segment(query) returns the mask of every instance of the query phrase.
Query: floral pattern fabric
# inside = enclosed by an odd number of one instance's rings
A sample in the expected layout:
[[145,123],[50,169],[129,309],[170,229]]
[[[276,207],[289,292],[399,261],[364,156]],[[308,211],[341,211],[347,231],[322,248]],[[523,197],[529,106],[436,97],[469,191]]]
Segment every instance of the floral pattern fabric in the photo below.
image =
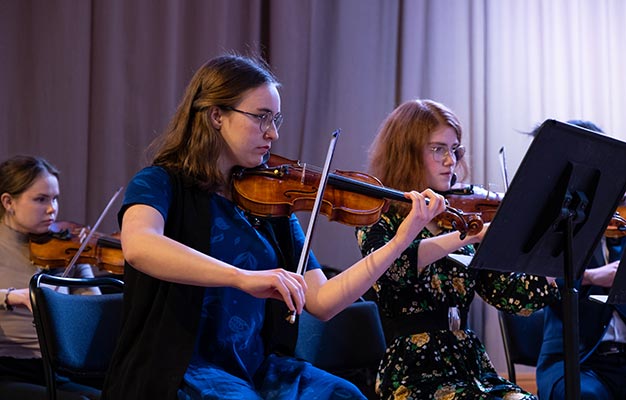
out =
[[[434,236],[425,228],[413,242],[374,285],[381,314],[391,320],[426,312],[447,313],[451,306],[467,312],[476,293],[488,303],[505,312],[527,315],[559,298],[558,290],[543,277],[524,274],[471,269],[448,257],[435,261],[418,273],[417,260],[420,240]],[[536,397],[498,375],[489,359],[484,346],[470,329],[424,331],[417,325],[413,334],[393,338],[380,365],[376,383],[376,390],[381,399],[434,399],[441,400],[464,399],[536,399]],[[404,217],[396,213],[388,212],[372,227],[357,228],[357,239],[363,257],[386,244],[395,234]],[[469,245],[458,249],[457,254],[473,255],[474,247]]]

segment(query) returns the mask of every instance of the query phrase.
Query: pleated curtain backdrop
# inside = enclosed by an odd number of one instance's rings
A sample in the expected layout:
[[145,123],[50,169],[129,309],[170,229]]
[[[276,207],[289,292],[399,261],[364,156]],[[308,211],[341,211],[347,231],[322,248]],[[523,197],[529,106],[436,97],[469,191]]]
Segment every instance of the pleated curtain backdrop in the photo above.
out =
[[[286,119],[274,149],[277,154],[321,166],[332,130],[342,128],[333,164],[335,169],[364,171],[366,151],[382,120],[396,105],[411,98],[431,98],[449,105],[463,121],[471,171],[469,182],[502,190],[498,150],[506,147],[509,173],[512,177],[532,139],[524,133],[546,119],[592,119],[613,137],[626,139],[626,102],[624,21],[626,17],[626,3],[619,0],[273,0],[48,0],[0,0],[0,160],[22,152],[46,157],[61,169],[61,218],[92,225],[112,194],[145,164],[144,149],[164,129],[193,73],[205,60],[229,50],[265,54],[282,83],[282,109]],[[352,228],[319,218],[312,248],[322,263],[342,269],[360,257]],[[498,326],[494,316],[478,303],[473,319],[499,369],[503,371],[499,338],[492,328]],[[117,231],[116,208],[103,221],[102,231]]]

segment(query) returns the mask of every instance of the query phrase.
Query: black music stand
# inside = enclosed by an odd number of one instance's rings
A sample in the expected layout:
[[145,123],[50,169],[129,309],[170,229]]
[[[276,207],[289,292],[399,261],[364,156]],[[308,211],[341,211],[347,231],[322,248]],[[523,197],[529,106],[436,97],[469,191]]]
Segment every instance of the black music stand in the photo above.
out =
[[564,277],[565,285],[563,292],[564,317],[563,326],[565,363],[566,397],[571,400],[580,399],[580,374],[578,344],[579,340],[578,321],[578,294],[573,281],[579,278],[626,190],[626,143],[611,138],[579,127],[553,120],[546,120],[541,126],[513,179],[509,188],[469,267],[510,272],[523,272],[543,276]]

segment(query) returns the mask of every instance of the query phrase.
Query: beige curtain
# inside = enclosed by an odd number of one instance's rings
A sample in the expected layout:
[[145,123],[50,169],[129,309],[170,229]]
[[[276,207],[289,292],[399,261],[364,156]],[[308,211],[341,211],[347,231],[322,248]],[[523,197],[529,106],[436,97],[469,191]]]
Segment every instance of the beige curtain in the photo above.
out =
[[[315,165],[322,165],[332,130],[342,129],[333,164],[335,169],[364,171],[366,151],[381,121],[398,103],[414,97],[431,98],[447,104],[459,115],[464,125],[472,173],[469,182],[503,190],[497,153],[504,145],[512,177],[532,139],[523,134],[548,117],[558,119],[583,118],[595,121],[614,137],[626,139],[626,96],[624,22],[626,18],[626,2],[611,0],[182,0],[0,0],[0,160],[18,153],[42,154],[62,170],[61,218],[92,225],[114,191],[144,165],[143,152],[150,141],[165,128],[191,75],[206,60],[227,50],[263,52],[282,82],[282,109],[286,119],[274,152]],[[343,269],[359,258],[352,228],[319,219],[312,247],[322,263]],[[504,370],[494,316],[477,303],[473,320],[499,370]],[[115,211],[104,219],[102,231],[117,230]],[[309,216],[302,212],[303,225]]]

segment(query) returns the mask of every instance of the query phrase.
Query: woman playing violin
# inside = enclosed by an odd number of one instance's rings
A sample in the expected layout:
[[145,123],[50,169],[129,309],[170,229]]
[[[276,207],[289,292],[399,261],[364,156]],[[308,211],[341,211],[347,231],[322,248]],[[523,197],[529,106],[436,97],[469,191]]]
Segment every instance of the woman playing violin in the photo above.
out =
[[[293,272],[303,246],[303,231],[294,215],[264,219],[247,216],[233,200],[230,182],[235,167],[253,168],[261,164],[279,134],[282,117],[278,82],[262,61],[237,55],[226,55],[210,60],[197,71],[188,86],[168,129],[156,144],[151,166],[140,171],[128,185],[120,214],[122,246],[127,263],[125,267],[125,321],[103,392],[103,399],[159,398],[164,399],[332,399],[365,399],[354,385],[289,356],[292,348],[276,343],[282,329],[288,332],[290,324],[284,319],[291,312],[301,313],[304,308],[321,320],[328,320],[362,295],[411,241],[427,222],[444,209],[443,198],[431,191],[406,193],[412,202],[405,222],[388,245],[328,281],[312,254],[304,277]],[[276,300],[285,307],[276,320],[269,318]]]
[[[0,271],[0,398],[4,399],[45,398],[46,393],[43,366],[36,331],[34,325],[28,288],[29,280],[35,273],[39,272],[39,268],[31,263],[29,252],[29,235],[46,233],[57,217],[59,192],[59,171],[43,158],[27,156],[15,156],[0,164]],[[95,391],[85,387],[79,387],[60,377],[59,385],[61,390],[71,387],[79,393],[64,392],[63,399],[75,399],[84,398]],[[74,269],[73,277],[94,277],[90,265],[77,265]],[[76,289],[77,293],[96,294],[100,291],[96,289]]]
[[[486,223],[479,234],[461,239],[458,233],[443,230],[431,220],[416,236],[413,242],[378,280],[374,287],[379,308],[389,322],[386,332],[389,347],[380,366],[376,387],[381,399],[534,399],[532,395],[514,384],[498,376],[477,336],[467,326],[467,314],[475,293],[499,309],[517,313],[528,313],[543,306],[557,295],[557,290],[542,277],[468,269],[466,265],[447,257],[452,253],[469,256],[474,253],[473,244],[480,242],[488,228]],[[429,188],[441,192],[449,190],[455,173],[463,173],[465,169],[461,125],[454,113],[444,105],[430,100],[410,100],[396,108],[383,123],[370,148],[369,172],[378,177],[384,185],[404,190],[411,188],[422,190]],[[391,207],[374,226],[357,229],[358,243],[364,256],[371,255],[394,239],[407,215],[406,205],[397,203]]]

